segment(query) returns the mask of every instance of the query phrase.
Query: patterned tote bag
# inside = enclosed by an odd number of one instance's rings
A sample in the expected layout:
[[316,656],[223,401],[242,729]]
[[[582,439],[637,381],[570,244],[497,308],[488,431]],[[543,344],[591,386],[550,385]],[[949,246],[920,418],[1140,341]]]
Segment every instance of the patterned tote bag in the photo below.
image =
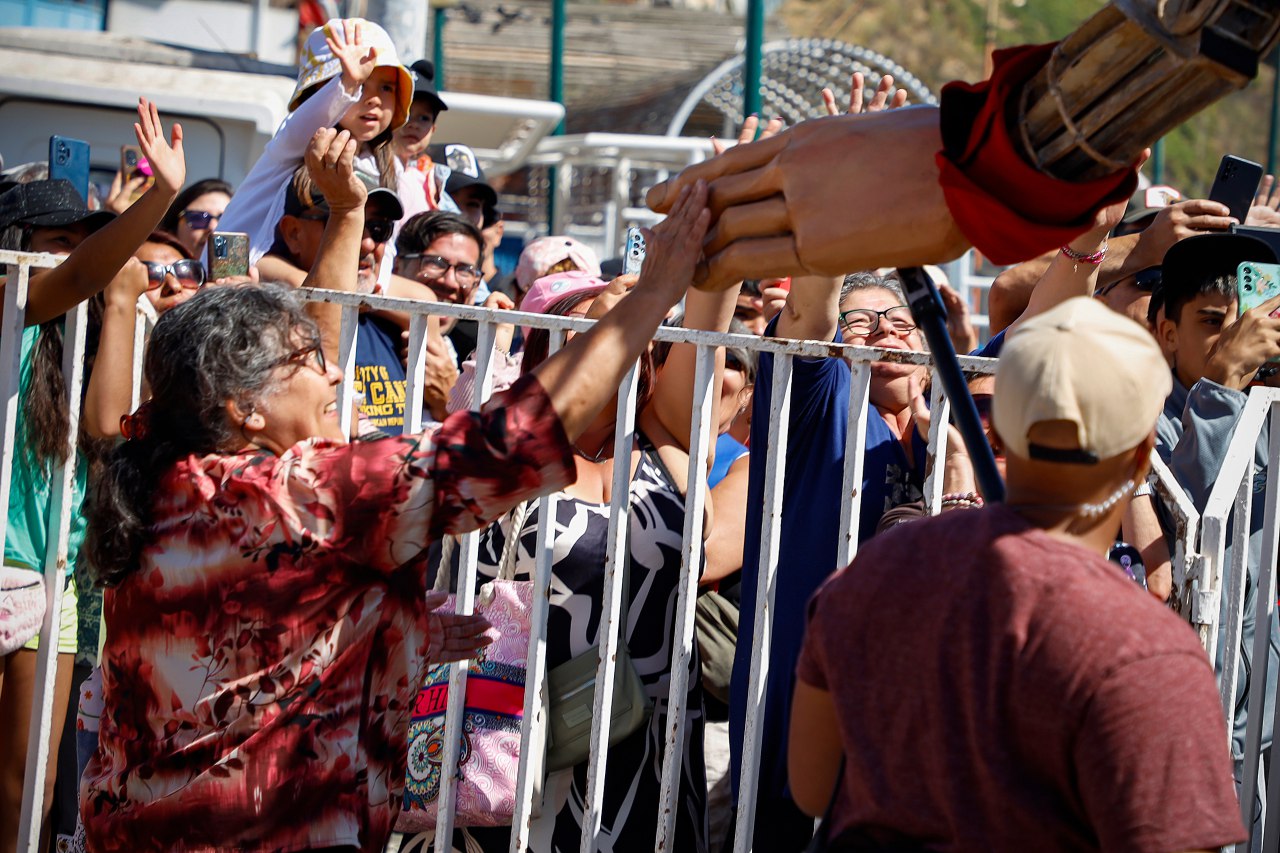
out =
[[[510,555],[504,552],[498,578],[483,585],[477,593],[474,610],[493,623],[488,634],[494,641],[469,662],[457,788],[455,827],[510,825],[515,806],[533,589],[532,581],[514,581],[515,548]],[[449,665],[432,665],[418,694],[410,724],[406,785],[403,806],[395,828],[402,832],[422,832],[436,828],[438,799],[445,744],[444,731],[448,698]],[[435,588],[447,589],[450,582],[450,545],[447,539]],[[513,530],[519,530],[527,513],[527,503],[513,511]],[[456,594],[443,605],[446,610],[456,607]],[[516,543],[518,536],[510,536],[507,544]]]

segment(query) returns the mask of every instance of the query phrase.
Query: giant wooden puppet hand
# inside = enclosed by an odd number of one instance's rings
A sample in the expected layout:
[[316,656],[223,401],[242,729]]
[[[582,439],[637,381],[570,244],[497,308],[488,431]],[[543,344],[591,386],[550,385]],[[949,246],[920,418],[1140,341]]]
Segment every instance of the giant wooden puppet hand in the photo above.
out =
[[647,201],[656,212],[668,211],[684,186],[705,178],[714,225],[706,240],[697,286],[718,290],[744,278],[810,274],[834,276],[857,270],[945,262],[972,245],[997,264],[1015,263],[1057,248],[1092,227],[1096,211],[1131,194],[1141,151],[1196,112],[1255,77],[1258,63],[1280,36],[1280,3],[1243,0],[1114,0],[1061,43],[999,50],[991,78],[978,84],[951,83],[943,89],[940,107],[911,107],[872,114],[832,116],[806,121],[772,138],[736,147],[652,188]]

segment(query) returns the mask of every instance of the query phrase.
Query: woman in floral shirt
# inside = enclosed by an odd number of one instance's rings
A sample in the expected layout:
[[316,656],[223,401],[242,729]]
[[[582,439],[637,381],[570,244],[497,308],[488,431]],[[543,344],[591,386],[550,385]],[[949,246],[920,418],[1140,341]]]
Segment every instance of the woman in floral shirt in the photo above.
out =
[[[153,396],[147,413],[131,418],[132,439],[121,445],[91,499],[87,551],[107,591],[103,607],[108,639],[102,658],[105,710],[100,745],[82,780],[82,812],[90,851],[218,851],[382,850],[403,794],[409,702],[426,660],[468,656],[484,623],[429,615],[424,609],[426,548],[438,536],[479,528],[522,500],[561,488],[574,478],[570,443],[599,411],[686,285],[686,281],[646,282],[627,299],[626,317],[615,311],[491,403],[484,414],[456,413],[435,434],[347,442],[339,426],[336,397],[340,373],[325,364],[316,327],[290,292],[276,285],[207,289],[159,320],[144,365]],[[680,254],[691,276],[709,219],[705,185],[699,185],[662,227],[664,248]],[[363,199],[333,207],[325,240],[358,247]]]

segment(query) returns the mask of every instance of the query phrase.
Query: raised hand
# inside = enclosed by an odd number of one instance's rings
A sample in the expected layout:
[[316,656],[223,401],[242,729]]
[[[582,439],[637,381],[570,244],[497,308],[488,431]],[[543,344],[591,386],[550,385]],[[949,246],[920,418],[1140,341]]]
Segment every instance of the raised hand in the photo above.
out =
[[[745,118],[736,141],[737,145],[747,144],[757,139],[756,133],[759,127],[759,119],[755,114]],[[784,123],[781,117],[772,117],[758,136],[760,140],[771,138],[783,129]],[[723,154],[730,147],[722,141],[712,136],[711,140],[715,155]]]
[[[851,79],[850,96],[846,114],[859,114],[863,112],[877,112],[887,109],[895,109],[905,105],[908,94],[904,89],[893,90],[894,78],[890,75],[882,76],[875,94],[869,103],[864,104],[865,82],[862,72],[854,72]],[[829,116],[834,116],[839,114],[834,93],[830,88],[823,88],[822,93],[825,108]]]
[[327,24],[324,30],[327,45],[342,67],[342,85],[349,93],[353,92],[367,81],[376,66],[377,48],[372,46],[367,47],[363,44],[361,24],[355,19],[344,19],[340,33]]
[[969,308],[960,294],[947,284],[941,283],[937,287],[946,311],[946,322],[948,333],[957,352],[962,354],[974,351],[978,344],[978,335],[971,322]]
[[[805,121],[772,138],[740,146],[684,170],[679,176],[651,188],[646,199],[653,210],[666,212],[685,187],[700,179],[709,183],[708,203],[715,224],[705,244],[705,264],[700,264],[696,281],[700,289],[721,290],[743,279],[795,275],[838,276],[851,270],[945,262],[959,256],[969,246],[950,213],[941,188],[935,155],[942,145],[937,108],[917,106],[865,115],[842,115]],[[857,206],[857,199],[877,199],[877,215],[856,217],[840,214]]]
[[493,642],[493,638],[484,634],[493,626],[484,616],[441,612],[437,609],[446,602],[448,594],[443,591],[433,591],[426,594],[425,605],[428,612],[428,629],[429,645],[426,659],[431,663],[440,663],[464,660],[474,657],[476,652]]
[[1261,180],[1257,194],[1247,216],[1244,224],[1252,226],[1269,227],[1280,227],[1280,184],[1273,175],[1265,175]]
[[707,208],[708,192],[705,182],[699,181],[681,191],[666,218],[651,229],[644,232],[647,248],[646,260],[636,285],[637,289],[646,288],[664,289],[672,295],[672,304],[693,282],[695,269],[701,256],[703,243],[711,217]]
[[609,312],[639,281],[639,276],[634,274],[625,274],[612,280],[606,289],[598,295],[585,315],[587,319],[599,319]]
[[162,194],[174,196],[180,191],[185,181],[186,167],[183,145],[183,132],[180,124],[174,122],[170,137],[167,141],[155,103],[140,97],[138,107],[139,121],[134,124],[135,133],[143,154],[150,163],[155,178],[154,189]]
[[149,281],[146,267],[136,258],[130,257],[104,290],[104,298],[108,304],[117,304],[130,309],[148,289]]
[[346,211],[364,207],[368,193],[367,188],[355,173],[354,162],[357,144],[348,131],[331,128],[319,128],[313,136],[303,157],[313,184],[323,197],[331,211]]
[[103,204],[103,208],[117,214],[122,213],[132,204],[134,195],[147,183],[147,176],[136,173],[126,181],[121,172],[117,170],[113,179],[108,197]]

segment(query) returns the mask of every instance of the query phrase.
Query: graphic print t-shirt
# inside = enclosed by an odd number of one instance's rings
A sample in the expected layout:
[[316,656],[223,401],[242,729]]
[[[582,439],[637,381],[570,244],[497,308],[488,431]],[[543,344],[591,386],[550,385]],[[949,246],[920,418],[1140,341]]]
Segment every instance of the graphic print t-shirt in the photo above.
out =
[[356,392],[364,395],[361,411],[374,426],[387,432],[398,433],[403,426],[406,394],[406,372],[400,357],[398,343],[400,339],[399,328],[388,321],[366,314],[360,314],[356,350],[356,374],[354,384]]

